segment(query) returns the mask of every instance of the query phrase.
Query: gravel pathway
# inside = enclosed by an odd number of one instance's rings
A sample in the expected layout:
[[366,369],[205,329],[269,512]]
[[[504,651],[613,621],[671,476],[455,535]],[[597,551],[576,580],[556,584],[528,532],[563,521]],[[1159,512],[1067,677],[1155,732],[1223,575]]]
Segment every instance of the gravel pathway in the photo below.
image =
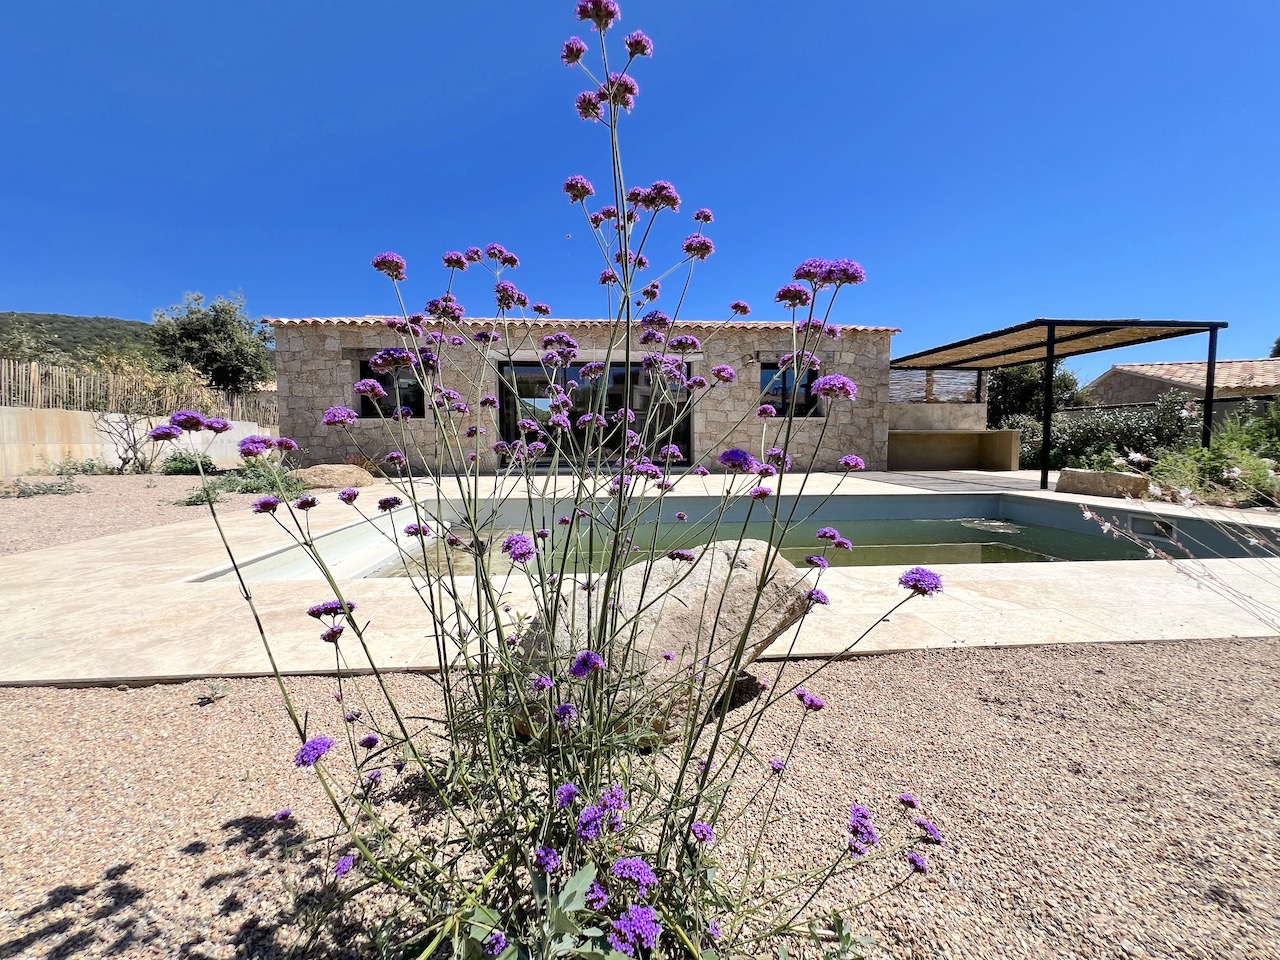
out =
[[[173,523],[208,518],[207,506],[179,506],[176,502],[199,488],[199,478],[187,476],[138,475],[76,476],[71,479],[82,493],[0,498],[0,555],[13,554],[82,540],[87,536],[99,537]],[[219,511],[247,510],[256,496],[244,494],[222,494]],[[27,484],[55,482],[62,478],[46,477],[18,477]],[[87,522],[92,530],[86,533]]]
[[[856,921],[877,940],[872,958],[1280,958],[1280,643],[1279,639],[908,653],[842,662],[808,685],[831,705],[811,718],[783,782],[780,821],[770,839],[779,863],[817,858],[839,848],[850,802],[887,814],[902,789],[915,791],[949,842],[931,853],[932,872],[867,906]],[[113,690],[1,689],[0,706],[13,734],[0,740],[0,789],[8,835],[0,850],[0,957],[284,957],[301,926],[291,889],[316,890],[332,864],[333,851],[283,857],[286,841],[325,835],[333,820],[313,778],[292,768],[293,739],[271,680]],[[330,680],[300,677],[289,684],[320,730],[339,724]],[[434,699],[424,678],[398,676],[391,683],[425,711]],[[323,956],[361,956],[361,939],[348,930],[329,935]],[[763,728],[763,755],[784,751],[790,730]],[[884,879],[873,872],[855,879],[854,894]],[[269,818],[286,805],[296,813],[285,825]]]

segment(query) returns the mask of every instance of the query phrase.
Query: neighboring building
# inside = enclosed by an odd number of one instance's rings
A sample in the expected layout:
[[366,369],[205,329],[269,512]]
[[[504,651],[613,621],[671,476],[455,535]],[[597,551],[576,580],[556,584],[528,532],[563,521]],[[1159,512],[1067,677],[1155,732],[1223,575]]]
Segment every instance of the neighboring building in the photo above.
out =
[[[547,419],[547,369],[541,363],[543,337],[563,331],[577,341],[578,357],[555,375],[562,386],[579,379],[570,421],[587,412],[599,389],[607,390],[606,407],[611,411],[620,407],[625,381],[622,345],[614,345],[608,382],[581,379],[582,364],[606,359],[613,323],[603,320],[536,320],[467,319],[460,324],[426,329],[464,337],[496,329],[503,340],[486,350],[474,344],[441,347],[439,383],[462,394],[471,412],[458,415],[459,432],[474,424],[488,429],[479,449],[479,468],[490,473],[502,465],[493,443],[520,439],[519,418]],[[384,326],[382,317],[270,319],[275,332],[281,434],[298,441],[304,464],[337,463],[358,452],[376,460],[391,450],[390,439],[370,399],[352,395],[352,384],[364,378],[378,379],[394,396],[394,373],[379,374],[368,363],[378,349],[401,345],[401,336]],[[640,358],[659,347],[640,345],[638,328],[631,344],[632,407],[639,417],[654,404],[658,421],[679,422],[672,436],[691,464],[700,461],[715,469],[714,457],[727,446],[759,451],[763,435],[765,446],[776,445],[784,420],[758,420],[754,413],[762,392],[776,396],[791,387],[793,372],[778,370],[777,358],[794,350],[791,322],[731,320],[710,322],[679,321],[672,333],[693,335],[701,341],[701,351],[684,354],[687,376],[715,381],[710,368],[723,363],[736,369],[737,380],[702,390],[690,417],[679,418],[689,392],[654,390]],[[792,456],[804,464],[818,445],[815,467],[834,470],[845,453],[863,456],[869,469],[885,469],[887,463],[890,339],[896,328],[842,325],[839,339],[817,338],[809,347],[822,361],[821,370],[804,376],[790,448]],[[406,370],[399,375],[402,403],[411,408],[415,451],[403,450],[415,462],[448,463],[451,456],[424,415],[427,398]],[[857,383],[856,401],[826,401],[808,394],[807,383],[828,372],[845,374]],[[350,430],[320,423],[326,407],[352,406],[363,418]],[[499,397],[498,411],[481,410],[477,400],[486,393]]]
[[[1122,405],[1151,403],[1171,389],[1182,390],[1200,399],[1204,397],[1208,361],[1188,362],[1121,364],[1113,366],[1084,388],[1093,400],[1102,405]],[[1226,400],[1280,395],[1280,359],[1217,361],[1215,365],[1214,390],[1215,399]]]

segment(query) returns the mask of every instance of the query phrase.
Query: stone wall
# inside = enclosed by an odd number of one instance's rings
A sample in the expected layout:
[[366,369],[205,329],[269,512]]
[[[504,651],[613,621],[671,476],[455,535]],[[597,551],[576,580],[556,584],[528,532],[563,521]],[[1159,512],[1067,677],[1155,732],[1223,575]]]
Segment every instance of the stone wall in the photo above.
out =
[[885,410],[889,430],[985,430],[987,425],[987,403],[890,403]]
[[1175,388],[1170,384],[1147,377],[1113,369],[1107,372],[1087,388],[1090,396],[1098,405],[1151,403],[1171,389],[1182,389],[1199,397],[1203,392],[1186,388]]
[[[356,452],[377,460],[393,448],[402,449],[415,464],[437,465],[459,455],[446,449],[431,421],[411,420],[402,426],[408,431],[392,443],[381,420],[363,421],[350,430],[320,424],[324,409],[339,405],[357,407],[350,389],[359,376],[360,362],[378,349],[399,344],[400,337],[372,320],[276,323],[276,344],[281,434],[297,440],[304,464],[341,462]],[[727,447],[738,446],[759,454],[761,448],[779,444],[784,421],[759,421],[754,414],[760,395],[760,365],[792,350],[792,327],[787,323],[743,327],[714,323],[680,323],[678,332],[692,333],[703,341],[702,352],[688,355],[692,373],[711,380],[710,367],[726,362],[738,371],[737,381],[700,391],[692,414],[693,460],[700,459],[714,467],[714,456]],[[818,469],[837,469],[839,457],[852,452],[864,458],[869,469],[885,469],[889,428],[886,419],[891,329],[846,329],[840,338],[810,345],[822,361],[821,373],[843,373],[859,384],[856,402],[822,401],[821,415],[794,420],[790,447],[793,459]],[[455,419],[460,432],[473,424],[487,429],[478,464],[483,471],[495,471],[498,462],[490,447],[499,438],[494,418],[477,406],[482,393],[497,393],[497,362],[535,361],[542,355],[541,337],[564,328],[580,344],[580,362],[604,359],[609,346],[609,325],[601,323],[543,321],[507,324],[504,342],[486,358],[474,345],[444,348],[440,382],[461,392],[474,413]],[[653,348],[640,346],[637,338],[632,345],[633,362]],[[621,347],[616,347],[612,358],[621,360]]]

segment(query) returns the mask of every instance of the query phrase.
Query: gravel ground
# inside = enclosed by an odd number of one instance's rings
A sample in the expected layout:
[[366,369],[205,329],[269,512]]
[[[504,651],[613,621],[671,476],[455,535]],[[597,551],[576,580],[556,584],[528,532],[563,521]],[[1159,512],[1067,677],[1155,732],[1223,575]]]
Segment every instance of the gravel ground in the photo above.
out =
[[[780,819],[770,839],[777,862],[816,861],[839,849],[850,802],[863,802],[887,817],[900,790],[915,791],[949,842],[929,854],[933,871],[876,900],[855,919],[875,939],[874,958],[1280,958],[1280,643],[1279,639],[906,653],[840,663],[808,685],[831,705],[808,719],[780,792]],[[334,821],[315,780],[290,764],[295,745],[272,680],[249,680],[117,690],[2,689],[0,707],[14,733],[0,740],[0,786],[8,839],[0,848],[0,956],[284,957],[300,926],[293,889],[312,889],[328,872],[336,851],[312,847],[312,857],[282,855],[286,841],[325,836]],[[340,725],[330,679],[300,678],[288,682],[318,731]],[[434,698],[423,677],[391,677],[399,695],[428,711]],[[360,956],[361,941],[348,930],[330,935],[324,956]],[[889,876],[876,867],[831,891],[850,898]],[[761,729],[763,755],[785,751],[791,732],[776,726]],[[295,819],[279,825],[270,816],[287,805]]]
[[[92,536],[104,536],[173,523],[208,518],[207,507],[183,506],[175,503],[199,487],[199,478],[186,476],[137,475],[110,476],[77,476],[70,478],[83,493],[0,498],[0,555],[14,554],[85,539],[85,522],[93,524]],[[247,510],[256,496],[244,494],[223,495],[218,507],[222,511]],[[60,477],[21,477],[22,482],[30,484],[56,482]]]

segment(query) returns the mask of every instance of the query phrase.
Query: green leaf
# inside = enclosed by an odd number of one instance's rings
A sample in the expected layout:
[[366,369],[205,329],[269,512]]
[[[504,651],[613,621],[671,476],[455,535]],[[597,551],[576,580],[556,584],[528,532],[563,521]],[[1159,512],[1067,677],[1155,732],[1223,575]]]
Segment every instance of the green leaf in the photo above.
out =
[[789,956],[787,945],[784,943],[779,945],[778,960],[788,960]]
[[557,934],[569,934],[575,937],[582,935],[581,929],[568,913],[554,905],[548,908],[548,918],[552,931]]
[[556,904],[562,911],[573,912],[584,909],[585,905],[585,897],[596,877],[597,871],[594,863],[588,863],[569,879],[555,899]]

